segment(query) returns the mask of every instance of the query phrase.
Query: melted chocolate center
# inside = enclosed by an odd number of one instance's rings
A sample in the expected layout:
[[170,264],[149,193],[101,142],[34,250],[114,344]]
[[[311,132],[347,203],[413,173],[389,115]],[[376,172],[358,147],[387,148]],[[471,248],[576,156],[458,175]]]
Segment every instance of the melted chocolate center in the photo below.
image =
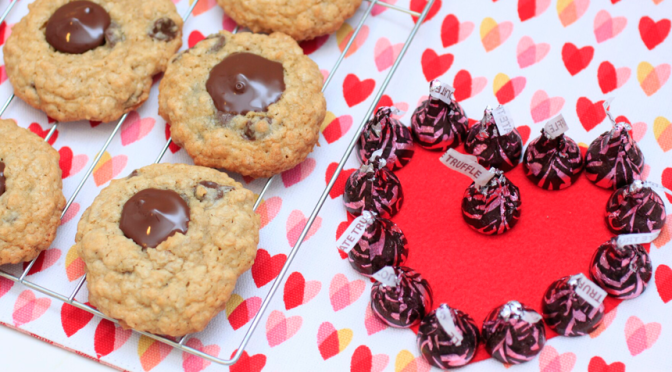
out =
[[282,64],[251,53],[236,53],[228,56],[211,70],[206,86],[208,92],[212,98],[216,107],[220,112],[244,115],[249,112],[266,112],[269,105],[278,101],[285,89],[284,76],[284,70]]
[[6,179],[4,173],[5,167],[5,163],[0,161],[0,196],[3,195],[6,190]]
[[190,208],[180,195],[171,190],[162,190],[150,188],[140,191],[127,201],[123,208],[120,223],[120,228],[126,236],[144,248],[155,248],[169,237],[178,232],[183,234],[187,232],[190,219]]
[[89,1],[74,1],[63,6],[56,10],[49,20],[46,27],[46,39],[49,44],[57,50],[64,53],[75,54],[81,54],[100,46],[104,44],[105,40],[105,31],[110,25],[111,19],[106,10],[99,5]]

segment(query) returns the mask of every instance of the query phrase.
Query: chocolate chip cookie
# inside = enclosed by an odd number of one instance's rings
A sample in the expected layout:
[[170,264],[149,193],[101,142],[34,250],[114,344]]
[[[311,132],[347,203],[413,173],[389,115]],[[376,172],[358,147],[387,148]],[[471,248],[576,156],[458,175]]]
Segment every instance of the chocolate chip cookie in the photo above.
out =
[[255,32],[271,33],[275,31],[284,33],[299,41],[312,39],[318,36],[332,33],[338,30],[346,19],[350,18],[361,4],[362,0],[296,0],[288,1],[266,0],[216,0],[226,13],[240,25],[248,28]]
[[12,120],[0,120],[0,264],[13,264],[30,261],[38,256],[40,252],[48,248],[54,239],[60,222],[60,217],[65,205],[65,199],[62,192],[61,170],[59,166],[59,153],[39,137],[26,129],[18,127]]
[[169,59],[182,45],[182,20],[171,0],[103,0],[81,1],[59,0],[36,0],[29,6],[29,12],[14,28],[4,48],[6,71],[16,95],[32,106],[43,111],[49,116],[59,121],[93,120],[106,122],[115,120],[142,105],[148,97],[154,75],[164,71]]
[[233,34],[223,31],[207,38],[190,49],[175,56],[171,61],[159,88],[159,114],[170,124],[173,140],[187,151],[197,165],[226,169],[250,177],[267,177],[292,168],[304,160],[318,141],[320,127],[326,112],[326,102],[321,91],[323,77],[317,65],[303,54],[302,50],[294,40],[281,32],[268,35],[247,33]]
[[260,219],[252,210],[255,198],[252,192],[217,170],[181,164],[155,164],[137,170],[124,179],[115,180],[98,195],[79,221],[75,247],[86,265],[89,302],[107,315],[118,320],[125,327],[175,337],[203,330],[209,321],[223,309],[234,288],[237,278],[252,266],[259,238]]

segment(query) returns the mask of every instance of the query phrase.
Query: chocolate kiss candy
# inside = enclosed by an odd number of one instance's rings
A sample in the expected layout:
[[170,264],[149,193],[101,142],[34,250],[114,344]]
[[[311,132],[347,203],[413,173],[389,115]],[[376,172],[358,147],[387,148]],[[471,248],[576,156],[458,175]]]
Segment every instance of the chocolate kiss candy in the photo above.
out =
[[473,182],[465,192],[462,202],[462,213],[464,219],[470,227],[480,233],[487,235],[493,235],[502,234],[514,227],[520,217],[520,213],[521,201],[519,189],[508,180],[501,171],[495,170],[496,174],[485,186],[479,187]]
[[[378,217],[371,211],[367,227],[360,239],[348,254],[348,259],[351,266],[361,274],[369,277],[383,268],[387,266],[401,266],[406,260],[408,255],[407,240],[400,228],[393,222],[387,219]],[[364,210],[363,214],[370,213]]]
[[405,267],[394,267],[393,269],[396,276],[396,286],[389,286],[377,281],[372,287],[371,292],[371,306],[373,313],[390,326],[400,328],[409,328],[419,323],[432,306],[432,292],[428,282],[418,273],[412,269]]
[[[468,119],[459,103],[452,98],[450,92],[446,95],[450,98],[450,103],[445,102],[438,98],[430,97],[422,102],[419,107],[415,110],[411,118],[413,139],[422,147],[431,150],[445,151],[449,148],[454,148],[461,144],[466,138],[468,127]],[[443,98],[447,101],[449,98]]]
[[[432,365],[438,368],[445,369],[463,366],[469,363],[473,358],[478,347],[480,337],[478,328],[472,318],[467,314],[457,309],[452,308],[448,309],[444,304],[440,308],[431,312],[424,318],[420,324],[417,335],[417,345],[424,359]],[[452,322],[455,332],[459,333],[460,338],[451,337],[444,329],[437,314],[442,310],[450,314],[450,319],[446,320]]]
[[365,126],[357,144],[358,148],[356,152],[358,158],[364,165],[369,162],[376,151],[383,150],[376,156],[385,160],[388,168],[392,170],[400,169],[408,163],[414,154],[414,145],[410,130],[406,127],[398,120],[391,117],[393,108],[388,107],[380,107],[376,113],[373,119],[369,120]]
[[606,209],[605,218],[609,230],[616,234],[646,233],[659,231],[664,227],[666,219],[666,212],[664,203],[660,196],[643,182],[636,180],[631,185],[622,187],[615,191],[608,200]]
[[523,168],[527,177],[538,186],[547,190],[561,190],[569,187],[578,179],[583,169],[583,157],[579,148],[575,141],[563,134],[555,138],[551,139],[547,137],[544,130],[542,130],[542,135],[531,142],[526,149],[523,159]]
[[364,210],[373,211],[383,218],[390,218],[398,213],[403,203],[404,198],[400,181],[390,170],[385,167],[385,159],[377,159],[370,161],[351,174],[346,183],[343,198],[345,206],[348,212],[355,216],[359,216]]
[[593,306],[577,294],[578,281],[575,276],[566,276],[552,283],[547,290],[542,300],[542,313],[544,320],[549,327],[560,335],[572,337],[585,335],[595,330],[602,321],[604,313],[604,306],[603,302],[598,308]]
[[98,4],[88,1],[72,1],[58,8],[49,19],[46,25],[45,33],[45,37],[48,43],[57,50],[64,53],[75,54],[81,54],[100,46],[104,44],[105,40],[105,31],[111,25],[111,20],[110,16],[106,10]]
[[143,248],[156,248],[159,244],[178,232],[183,234],[187,233],[190,216],[190,209],[188,205],[180,195],[174,191],[150,188],[140,191],[132,197],[124,204],[119,225],[125,236],[131,239]]
[[532,360],[543,348],[546,341],[544,324],[541,316],[534,310],[516,301],[511,301],[494,309],[485,319],[482,328],[482,336],[486,349],[490,355],[499,361],[506,364],[518,364]]
[[648,254],[642,245],[626,245],[620,248],[617,244],[617,238],[612,238],[611,240],[601,245],[595,253],[591,262],[590,273],[592,279],[610,295],[619,299],[632,299],[637,297],[644,292],[652,275],[652,265]]
[[480,164],[487,168],[491,167],[499,169],[505,172],[511,170],[520,162],[523,146],[522,138],[515,128],[506,135],[500,135],[491,109],[486,109],[483,119],[469,129],[465,143],[465,149],[467,153],[477,156]]
[[645,163],[643,155],[637,144],[628,133],[629,127],[626,123],[620,123],[615,125],[613,129],[604,133],[591,143],[586,154],[586,175],[590,181],[601,187],[608,189],[616,189],[630,184],[636,180],[641,178],[641,173]]

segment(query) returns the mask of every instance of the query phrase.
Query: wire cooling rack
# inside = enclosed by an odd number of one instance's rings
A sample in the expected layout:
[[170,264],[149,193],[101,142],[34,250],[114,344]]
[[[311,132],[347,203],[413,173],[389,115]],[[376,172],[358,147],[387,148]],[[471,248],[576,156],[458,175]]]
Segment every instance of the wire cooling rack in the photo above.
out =
[[[238,361],[255,331],[264,313],[289,269],[304,240],[356,144],[358,137],[388,86],[405,54],[433,4],[435,0],[428,0],[421,13],[417,12],[378,0],[366,0],[369,4],[352,35],[331,70],[322,88],[323,93],[330,84],[334,75],[376,5],[411,15],[418,18],[393,65],[383,81],[363,119],[354,134],[333,175],[322,193],[297,241],[288,254],[284,265],[276,278],[253,319],[236,351],[230,359],[218,358],[186,345],[189,335],[174,339],[135,330],[135,332],[166,344],[182,351],[222,365],[232,365]],[[68,295],[62,294],[27,280],[26,277],[37,260],[37,258],[28,264],[19,276],[8,273],[0,269],[0,276],[83,310],[115,323],[119,321],[108,317],[96,309],[75,299],[86,280],[86,276],[81,278],[72,292]],[[68,200],[60,218],[65,215],[96,167],[105,152],[129,115],[125,114],[119,120]],[[267,180],[258,196],[253,208],[257,209],[274,178],[272,177]],[[0,25],[6,19],[18,1],[12,0],[0,17]],[[153,163],[160,163],[172,141],[172,138],[169,138]],[[49,141],[60,124],[56,121],[45,136],[45,141]],[[16,96],[12,93],[0,110],[0,118]],[[195,0],[183,16],[185,23],[192,13],[199,0]],[[233,32],[239,31],[237,26]]]

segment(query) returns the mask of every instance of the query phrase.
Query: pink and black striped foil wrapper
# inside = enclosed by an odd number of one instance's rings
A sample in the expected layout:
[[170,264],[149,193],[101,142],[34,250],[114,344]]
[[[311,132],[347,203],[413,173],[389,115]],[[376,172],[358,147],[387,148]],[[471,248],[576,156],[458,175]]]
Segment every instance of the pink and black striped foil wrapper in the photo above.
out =
[[[534,359],[542,350],[546,342],[545,327],[540,315],[534,310],[516,301],[511,301],[492,310],[484,321],[482,329],[482,337],[486,350],[492,357],[505,364],[520,364]],[[537,322],[530,321],[525,317],[525,313],[536,315]]]
[[390,218],[398,213],[403,204],[404,197],[400,181],[388,168],[380,166],[377,159],[370,164],[364,165],[358,170],[352,173],[346,183],[343,197],[346,210],[354,216],[360,216],[364,210],[375,212],[379,216],[383,218]]
[[542,311],[543,319],[549,327],[560,335],[569,337],[582,336],[590,333],[596,329],[602,321],[604,314],[604,303],[596,308],[578,295],[576,291],[577,283],[572,281],[570,275],[560,279],[551,284],[547,290],[542,300]]
[[542,129],[542,135],[531,142],[526,149],[523,159],[523,168],[527,177],[538,186],[547,190],[560,190],[565,189],[572,185],[579,177],[583,169],[584,163],[583,156],[578,145],[570,138],[563,134],[553,139],[549,139]]
[[407,267],[395,267],[394,269],[398,279],[398,283],[396,287],[387,286],[377,281],[372,287],[371,292],[371,306],[373,313],[390,326],[400,328],[409,328],[419,323],[431,307],[433,301],[431,288],[428,282],[416,271]]
[[382,159],[386,160],[386,166],[392,171],[400,169],[410,161],[415,151],[413,139],[410,130],[402,124],[399,120],[392,118],[392,109],[389,107],[380,107],[372,119],[368,121],[363,130],[358,141],[356,155],[362,164],[367,164],[370,160],[374,152],[382,149]]
[[469,129],[465,143],[465,149],[467,153],[477,156],[480,164],[487,168],[493,167],[501,170],[505,172],[510,171],[518,165],[521,159],[523,144],[522,139],[519,132],[515,129],[504,136],[500,135],[493,116],[487,109],[484,118]]
[[432,311],[424,318],[420,324],[417,335],[417,344],[424,359],[432,365],[438,368],[445,369],[459,367],[466,365],[473,359],[480,341],[480,337],[479,330],[472,318],[467,314],[457,309],[449,308],[456,328],[462,333],[463,339],[459,345],[455,344],[441,326],[436,315],[436,310]]
[[610,295],[623,300],[636,298],[644,292],[652,275],[652,265],[648,254],[642,245],[627,245],[621,248],[616,243],[616,237],[611,240],[601,245],[595,253],[591,262],[590,273],[593,280]]
[[487,235],[495,235],[502,234],[514,227],[520,217],[521,211],[521,197],[519,189],[514,185],[501,173],[494,176],[487,185],[480,187],[473,183],[466,189],[462,202],[462,213],[464,219],[470,227],[480,233]]
[[401,266],[406,260],[408,255],[407,240],[400,228],[393,222],[387,219],[375,217],[373,223],[367,227],[359,241],[348,254],[348,258],[349,262],[354,269],[361,274],[370,277],[381,269],[387,266]]
[[466,138],[468,127],[468,119],[459,103],[453,101],[450,105],[438,99],[430,98],[423,101],[413,114],[411,119],[413,139],[422,147],[430,150],[445,151],[450,148],[454,148],[463,143]]
[[635,181],[633,184],[619,188],[612,194],[607,203],[605,215],[605,219],[609,230],[616,234],[648,233],[658,231],[664,227],[666,219],[666,214],[665,205],[661,197],[653,190],[649,187],[644,186],[641,181]]
[[586,174],[589,180],[602,188],[611,189],[616,189],[628,185],[641,178],[641,173],[645,163],[644,157],[636,142],[632,138],[629,133],[625,124],[619,123],[611,130],[604,133],[591,143],[586,154]]

